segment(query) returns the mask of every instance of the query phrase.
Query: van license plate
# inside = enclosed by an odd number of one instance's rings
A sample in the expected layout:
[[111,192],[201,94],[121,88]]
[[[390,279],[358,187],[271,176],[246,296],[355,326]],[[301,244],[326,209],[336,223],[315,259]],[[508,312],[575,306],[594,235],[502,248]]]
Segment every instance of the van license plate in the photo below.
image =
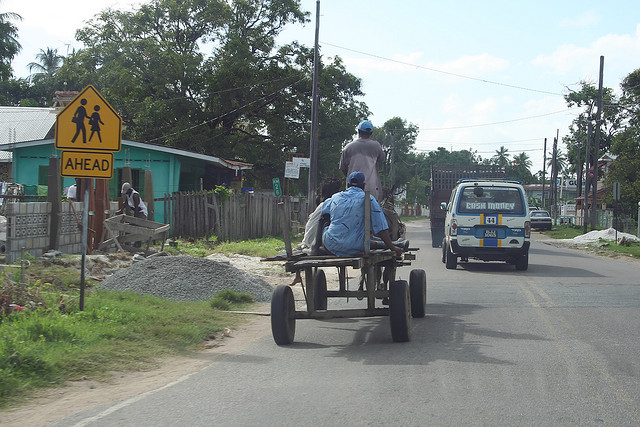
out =
[[484,232],[484,238],[497,238],[497,230],[493,229],[485,229]]

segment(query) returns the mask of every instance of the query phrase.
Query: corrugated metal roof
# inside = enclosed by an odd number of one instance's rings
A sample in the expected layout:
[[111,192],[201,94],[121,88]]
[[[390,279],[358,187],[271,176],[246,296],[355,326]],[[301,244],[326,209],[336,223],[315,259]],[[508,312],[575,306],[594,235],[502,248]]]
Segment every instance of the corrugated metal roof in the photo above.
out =
[[4,163],[11,162],[12,162],[12,152],[4,151],[0,151],[0,162]]
[[49,133],[55,125],[56,119],[57,109],[51,108],[27,107],[14,107],[0,106],[0,144],[6,144],[26,141],[41,140],[47,137]]

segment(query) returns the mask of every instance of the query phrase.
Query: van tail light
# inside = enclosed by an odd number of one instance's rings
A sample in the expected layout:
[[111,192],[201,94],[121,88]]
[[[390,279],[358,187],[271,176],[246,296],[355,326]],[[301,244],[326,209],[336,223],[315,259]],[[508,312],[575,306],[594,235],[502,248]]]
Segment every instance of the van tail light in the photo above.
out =
[[452,236],[457,235],[457,221],[454,219],[452,219],[451,224],[451,232],[450,232]]
[[528,221],[526,221],[524,225],[524,234],[526,238],[529,238],[530,236],[531,229],[530,222]]

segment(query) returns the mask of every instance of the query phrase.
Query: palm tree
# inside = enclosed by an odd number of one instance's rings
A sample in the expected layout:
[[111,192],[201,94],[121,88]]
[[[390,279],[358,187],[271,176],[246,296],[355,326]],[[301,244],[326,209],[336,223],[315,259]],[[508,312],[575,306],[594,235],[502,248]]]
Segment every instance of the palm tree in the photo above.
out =
[[[568,167],[569,167],[568,159],[567,155],[558,149],[556,153],[556,162],[558,174],[560,176],[568,176],[569,171]],[[551,151],[548,155],[547,165],[549,168],[549,170],[553,170],[553,154]]]
[[514,157],[514,164],[520,167],[525,167],[523,168],[529,169],[532,165],[532,160],[531,162],[529,155],[524,152],[523,152],[515,156]]
[[500,166],[505,166],[509,164],[509,160],[508,149],[507,149],[503,146],[501,146],[499,150],[496,150],[496,155],[492,157],[492,161],[496,164]]
[[6,12],[4,13],[0,13],[0,80],[6,80],[10,78],[12,74],[11,61],[20,50],[21,46],[17,39],[18,29],[10,20],[22,20],[21,16],[12,12]]
[[63,61],[63,57],[57,53],[57,49],[47,48],[46,51],[40,48],[40,52],[36,55],[38,62],[32,62],[28,64],[29,70],[31,73],[35,68],[36,72],[31,74],[30,77],[32,80],[44,78],[52,78],[60,68]]

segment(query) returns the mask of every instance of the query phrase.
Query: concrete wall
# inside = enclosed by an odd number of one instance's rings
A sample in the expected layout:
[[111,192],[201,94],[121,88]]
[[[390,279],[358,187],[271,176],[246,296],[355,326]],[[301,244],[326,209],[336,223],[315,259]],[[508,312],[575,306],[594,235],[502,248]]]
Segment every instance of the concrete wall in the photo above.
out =
[[[6,264],[16,263],[21,257],[22,248],[31,255],[35,257],[41,256],[50,249],[51,207],[50,202],[18,202],[6,204],[5,215],[7,219],[6,258]],[[72,205],[68,203],[62,204],[60,216],[61,224],[57,249],[64,253],[73,254],[78,254],[82,252],[82,236],[78,224],[82,219],[83,203],[77,202]]]

